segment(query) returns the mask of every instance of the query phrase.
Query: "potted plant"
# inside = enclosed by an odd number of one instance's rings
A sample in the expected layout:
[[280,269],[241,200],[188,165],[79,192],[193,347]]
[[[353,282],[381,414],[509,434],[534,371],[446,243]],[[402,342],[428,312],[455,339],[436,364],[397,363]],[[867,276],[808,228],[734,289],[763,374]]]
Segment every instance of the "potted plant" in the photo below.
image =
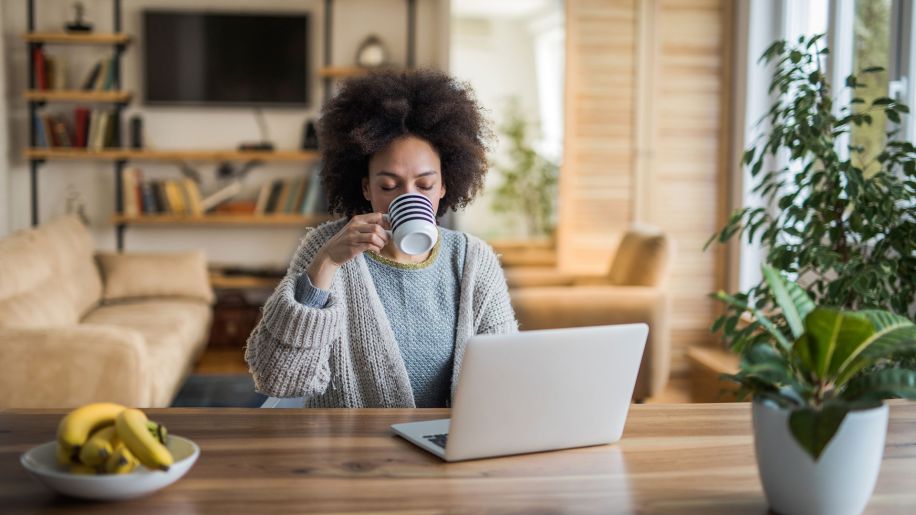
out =
[[799,285],[786,279],[772,266],[764,266],[764,278],[785,323],[784,327],[744,301],[721,291],[714,296],[739,310],[750,313],[763,334],[744,352],[739,372],[726,377],[740,384],[739,395],[753,397],[752,414],[758,470],[770,508],[782,514],[857,514],[862,512],[874,488],[883,454],[889,408],[881,402],[888,398],[916,399],[916,368],[907,368],[902,359],[916,355],[916,326],[906,318],[883,310],[846,311],[828,307],[819,307]]
[[[799,39],[796,46],[779,40],[768,48],[760,59],[775,65],[770,91],[777,93],[767,115],[761,121],[766,132],[744,153],[743,160],[754,180],[753,191],[761,197],[767,207],[747,207],[734,211],[724,227],[709,240],[725,243],[735,237],[746,237],[747,242],[766,248],[765,262],[792,276],[819,304],[850,310],[881,308],[911,318],[916,317],[916,216],[916,150],[913,143],[897,137],[902,115],[909,112],[907,106],[889,97],[870,97],[866,86],[884,71],[879,67],[869,67],[847,78],[844,86],[851,91],[849,104],[836,109],[823,61],[829,49],[820,47],[821,36]],[[757,322],[741,324],[741,310],[731,307],[713,323],[713,332],[721,330],[728,345],[738,353],[767,337]],[[773,305],[774,297],[763,279],[756,285],[734,296],[740,300],[761,309]],[[866,148],[853,132],[871,125],[874,121],[880,129],[874,146]],[[773,312],[774,323],[786,325],[780,313]]]

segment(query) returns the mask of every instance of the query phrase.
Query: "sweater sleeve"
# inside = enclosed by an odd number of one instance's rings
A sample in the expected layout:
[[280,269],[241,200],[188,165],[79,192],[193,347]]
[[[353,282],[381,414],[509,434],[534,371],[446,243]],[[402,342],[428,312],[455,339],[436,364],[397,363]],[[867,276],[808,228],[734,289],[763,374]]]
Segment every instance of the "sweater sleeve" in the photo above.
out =
[[502,334],[518,332],[518,324],[511,303],[507,285],[501,265],[497,256],[490,246],[484,244],[481,249],[478,265],[478,280],[476,286],[480,290],[475,296],[475,303],[479,303],[479,307],[475,306],[476,334]]
[[322,238],[328,230],[336,232],[333,227],[320,227],[309,232],[303,239],[285,276],[263,307],[261,319],[248,339],[245,351],[245,357],[258,392],[275,397],[296,397],[317,395],[324,392],[330,380],[329,356],[332,345],[340,338],[344,317],[344,308],[338,297],[344,292],[341,282],[337,277],[322,308],[297,301],[296,291],[298,279],[326,238]]

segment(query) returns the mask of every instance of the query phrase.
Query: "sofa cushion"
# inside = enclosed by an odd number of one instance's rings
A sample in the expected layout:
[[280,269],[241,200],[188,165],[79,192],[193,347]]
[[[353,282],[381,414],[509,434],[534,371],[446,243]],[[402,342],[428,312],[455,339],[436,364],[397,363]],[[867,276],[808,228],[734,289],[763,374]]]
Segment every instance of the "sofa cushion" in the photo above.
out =
[[63,216],[37,228],[20,231],[0,241],[0,326],[22,328],[69,325],[77,322],[81,316],[97,305],[101,291],[101,283],[92,255],[92,239],[77,218]]
[[82,322],[87,323],[109,325],[133,329],[143,335],[147,346],[148,364],[152,380],[152,406],[168,406],[206,343],[211,319],[210,306],[202,302],[179,300],[175,299],[128,302],[102,306],[89,313]]
[[105,283],[103,299],[106,303],[127,300],[170,297],[200,300],[211,304],[215,296],[209,282],[205,253],[199,251],[175,253],[131,253],[125,254],[99,253],[97,258]]
[[666,276],[666,272],[672,250],[670,240],[658,230],[649,226],[641,227],[637,226],[630,229],[623,237],[614,256],[609,275],[611,284],[622,286],[661,286]]

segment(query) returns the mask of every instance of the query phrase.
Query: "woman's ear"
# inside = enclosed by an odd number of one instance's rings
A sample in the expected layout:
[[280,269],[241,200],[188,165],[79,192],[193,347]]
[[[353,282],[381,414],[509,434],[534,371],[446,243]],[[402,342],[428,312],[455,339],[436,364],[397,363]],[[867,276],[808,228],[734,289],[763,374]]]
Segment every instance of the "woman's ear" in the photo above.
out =
[[369,181],[368,177],[364,177],[361,181],[363,194],[365,199],[368,201],[371,201],[371,197],[369,193]]

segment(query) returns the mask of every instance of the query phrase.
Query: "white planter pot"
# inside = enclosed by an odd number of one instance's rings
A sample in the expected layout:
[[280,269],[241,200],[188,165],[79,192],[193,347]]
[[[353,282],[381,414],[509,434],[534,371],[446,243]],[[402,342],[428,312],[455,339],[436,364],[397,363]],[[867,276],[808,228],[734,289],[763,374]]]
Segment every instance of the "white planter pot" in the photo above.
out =
[[789,411],[781,408],[770,402],[754,401],[752,414],[758,470],[769,506],[775,511],[784,515],[856,515],[863,512],[874,488],[882,460],[888,420],[888,407],[884,405],[870,410],[849,412],[816,463],[796,442],[788,426]]

